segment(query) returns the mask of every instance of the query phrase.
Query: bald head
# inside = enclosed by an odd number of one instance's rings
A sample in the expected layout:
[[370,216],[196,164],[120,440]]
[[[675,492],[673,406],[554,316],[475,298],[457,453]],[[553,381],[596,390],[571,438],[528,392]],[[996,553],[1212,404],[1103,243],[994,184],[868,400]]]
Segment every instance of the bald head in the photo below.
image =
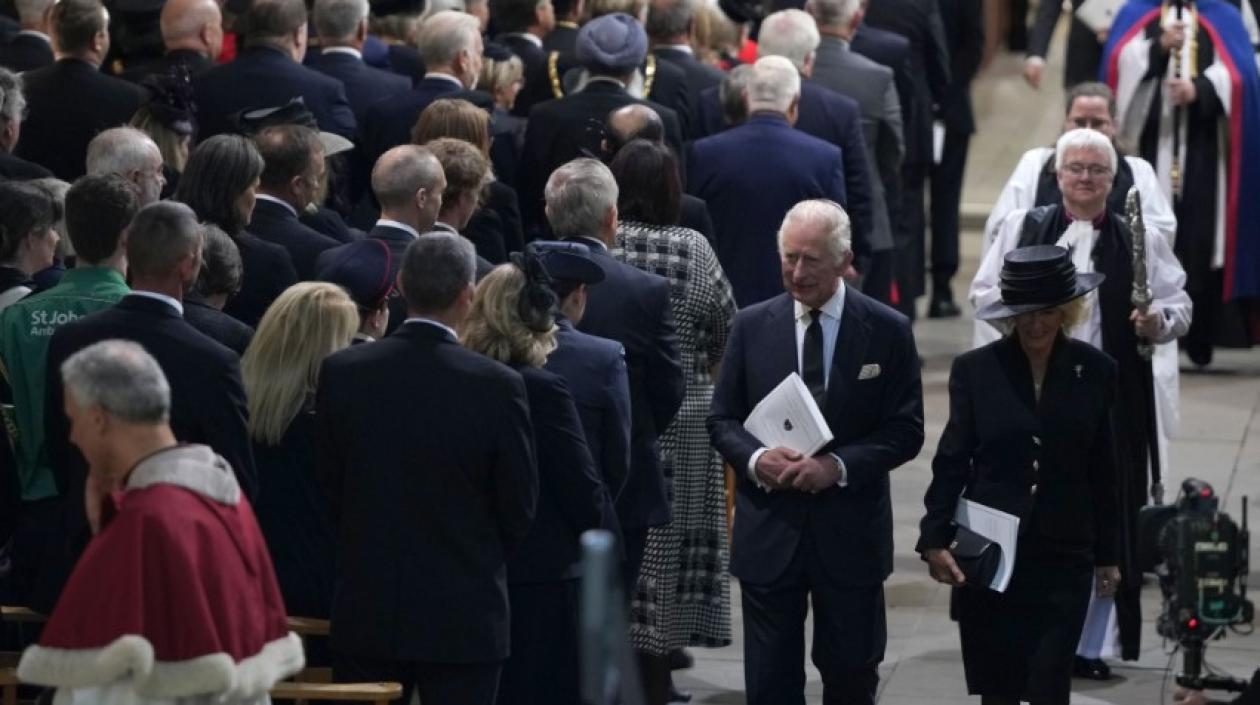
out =
[[184,49],[196,51],[212,59],[219,55],[222,43],[222,18],[218,3],[214,0],[167,0],[161,12],[160,27],[166,50]]
[[616,110],[609,114],[608,121],[608,127],[622,144],[637,138],[646,139],[653,142],[660,143],[664,141],[664,125],[658,113],[650,107],[640,104],[631,104]]
[[446,186],[446,180],[441,164],[433,153],[427,148],[414,145],[402,145],[385,152],[378,160],[371,174],[371,186],[380,205],[382,217],[407,223],[422,233],[431,229],[441,207],[442,194]]

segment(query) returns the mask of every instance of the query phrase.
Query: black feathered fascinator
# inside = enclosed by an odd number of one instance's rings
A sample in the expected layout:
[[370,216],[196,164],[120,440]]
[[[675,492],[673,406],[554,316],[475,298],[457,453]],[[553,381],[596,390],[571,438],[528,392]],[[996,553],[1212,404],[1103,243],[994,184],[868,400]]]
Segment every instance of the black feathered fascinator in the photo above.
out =
[[539,333],[545,333],[553,329],[557,302],[557,297],[553,291],[551,279],[539,257],[532,252],[523,254],[518,252],[511,255],[511,263],[525,274],[525,283],[519,299],[518,312],[523,323],[532,331]]

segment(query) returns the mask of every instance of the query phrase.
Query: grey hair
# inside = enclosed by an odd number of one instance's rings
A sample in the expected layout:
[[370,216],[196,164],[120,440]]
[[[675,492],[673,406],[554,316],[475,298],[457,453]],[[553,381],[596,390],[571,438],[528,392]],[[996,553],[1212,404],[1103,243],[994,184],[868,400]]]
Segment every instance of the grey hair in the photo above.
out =
[[98,134],[89,143],[86,156],[86,173],[90,175],[107,174],[116,174],[126,177],[133,171],[146,169],[149,165],[145,162],[156,154],[160,161],[161,153],[155,142],[144,132],[133,127],[123,126],[109,129]]
[[203,229],[192,209],[185,204],[175,201],[159,201],[141,208],[133,218],[127,232],[126,252],[129,270],[134,277],[161,277],[169,274],[180,261],[196,252],[203,244]]
[[23,90],[23,84],[20,75],[6,68],[0,68],[0,119],[7,121],[19,120],[23,117],[26,107],[26,101]]
[[749,64],[739,64],[731,69],[722,80],[719,86],[719,101],[721,106],[723,119],[728,125],[739,125],[747,119],[748,107],[745,94],[753,72],[753,66]]
[[835,202],[827,199],[813,199],[799,202],[788,211],[777,234],[778,250],[782,253],[784,236],[791,225],[804,225],[822,229],[827,233],[827,249],[837,262],[842,261],[851,251],[851,225],[850,218],[842,207]]
[[459,296],[474,280],[476,269],[476,256],[474,247],[471,241],[459,235],[442,231],[434,231],[423,235],[409,244],[404,254],[399,276],[399,284],[410,311],[421,313],[446,311],[455,303]]
[[1117,153],[1111,141],[1100,132],[1087,128],[1078,128],[1066,132],[1057,140],[1055,148],[1055,167],[1056,171],[1062,168],[1065,152],[1070,149],[1092,150],[1107,156],[1111,172],[1115,173],[1117,166]]
[[461,13],[466,11],[466,3],[462,0],[429,0],[424,17],[428,17],[443,11],[456,11]]
[[109,414],[129,423],[138,424],[159,424],[167,421],[169,417],[171,393],[168,381],[157,361],[140,345],[131,341],[111,339],[93,344],[71,355],[61,366],[60,371],[64,384],[75,404],[80,408],[99,406]]
[[336,40],[346,39],[354,35],[360,23],[369,16],[370,10],[368,0],[316,0],[314,7],[314,26],[319,37]]
[[813,17],[803,11],[795,9],[787,9],[769,15],[762,23],[758,37],[758,58],[776,56],[786,58],[800,71],[804,71],[808,62],[814,55],[820,43],[820,35]]
[[552,173],[545,187],[546,214],[553,233],[559,238],[596,236],[607,216],[608,209],[616,206],[619,194],[618,186],[609,168],[597,159],[579,158],[562,165]]
[[15,0],[15,8],[17,12],[19,20],[23,23],[35,23],[41,20],[50,7],[55,3],[55,0]]
[[786,58],[779,56],[766,56],[756,60],[747,85],[747,105],[750,113],[760,110],[770,110],[786,114],[794,99],[800,95],[801,79],[797,68]]
[[645,25],[645,30],[649,37],[658,38],[666,38],[684,34],[688,32],[696,13],[696,0],[659,0],[650,4]]
[[468,14],[452,10],[443,10],[424,19],[419,29],[416,42],[425,66],[432,68],[451,65],[462,51],[473,49],[474,42],[480,34],[480,24],[477,18]]
[[396,207],[410,202],[421,188],[433,190],[442,172],[441,164],[429,149],[415,145],[400,145],[389,150],[379,158],[371,174],[371,187],[379,203],[384,207]]
[[847,28],[851,23],[853,18],[860,9],[860,0],[807,0],[806,9],[814,18],[818,26]]

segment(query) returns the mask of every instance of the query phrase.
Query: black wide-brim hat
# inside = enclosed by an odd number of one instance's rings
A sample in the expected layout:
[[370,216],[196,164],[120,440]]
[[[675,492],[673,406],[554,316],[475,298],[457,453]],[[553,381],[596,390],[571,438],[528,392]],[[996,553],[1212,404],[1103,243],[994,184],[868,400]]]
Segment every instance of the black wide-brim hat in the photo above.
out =
[[1078,273],[1067,249],[1054,245],[1035,245],[1015,249],[1006,254],[1000,276],[1000,299],[977,310],[975,315],[978,320],[1000,319],[1056,307],[1086,294],[1099,286],[1106,276],[1100,273]]

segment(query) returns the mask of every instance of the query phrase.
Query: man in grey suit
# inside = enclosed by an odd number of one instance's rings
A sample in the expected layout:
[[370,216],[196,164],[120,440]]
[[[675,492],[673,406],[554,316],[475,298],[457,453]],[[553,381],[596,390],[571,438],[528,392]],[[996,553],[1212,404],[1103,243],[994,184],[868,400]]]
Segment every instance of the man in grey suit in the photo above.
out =
[[886,198],[887,185],[892,184],[895,193],[904,154],[901,105],[897,94],[893,70],[850,50],[849,41],[862,19],[860,0],[808,0],[805,9],[815,20],[821,39],[814,58],[812,79],[820,85],[857,100],[860,108],[868,159],[879,177],[871,183],[873,219],[871,235],[872,257],[863,281],[863,292],[884,303],[889,303],[893,276],[893,225],[900,205]]

